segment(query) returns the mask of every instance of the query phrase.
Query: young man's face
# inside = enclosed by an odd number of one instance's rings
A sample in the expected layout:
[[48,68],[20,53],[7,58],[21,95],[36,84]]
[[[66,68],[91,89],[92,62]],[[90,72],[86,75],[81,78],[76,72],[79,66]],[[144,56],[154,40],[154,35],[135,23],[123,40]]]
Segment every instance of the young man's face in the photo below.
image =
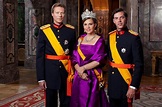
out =
[[122,12],[118,12],[114,14],[114,16],[113,21],[116,26],[117,30],[119,31],[125,27],[126,27],[127,19],[124,15],[124,12],[120,11]]
[[65,14],[65,11],[63,7],[55,7],[53,13],[52,14],[53,20],[55,24],[59,25],[63,22]]

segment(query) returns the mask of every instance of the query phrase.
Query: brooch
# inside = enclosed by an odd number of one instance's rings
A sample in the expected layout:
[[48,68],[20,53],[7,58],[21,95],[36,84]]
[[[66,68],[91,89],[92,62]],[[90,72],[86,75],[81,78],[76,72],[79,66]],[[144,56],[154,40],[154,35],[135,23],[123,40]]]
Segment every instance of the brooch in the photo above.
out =
[[81,40],[79,37],[77,46],[80,46],[82,40]]

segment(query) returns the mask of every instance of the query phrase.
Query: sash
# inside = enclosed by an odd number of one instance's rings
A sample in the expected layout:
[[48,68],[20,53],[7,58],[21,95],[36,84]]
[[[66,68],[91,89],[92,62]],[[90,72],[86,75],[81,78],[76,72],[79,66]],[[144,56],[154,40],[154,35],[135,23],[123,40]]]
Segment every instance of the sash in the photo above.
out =
[[[116,45],[116,33],[115,32],[111,34],[110,34],[109,38],[110,36],[110,41],[109,39],[110,43],[110,47],[111,53],[114,63],[119,64],[124,64],[124,63],[121,58],[118,52]],[[130,73],[128,69],[118,68],[117,68],[119,71],[121,75],[127,84],[130,85],[132,80],[131,74]]]
[[[104,85],[103,76],[101,71],[101,74],[99,73],[97,69],[95,69],[93,70],[96,76],[98,81],[99,81],[99,88],[102,88]],[[83,53],[80,48],[80,45],[83,40],[84,37],[80,37],[78,40],[78,48],[77,49],[78,53],[82,59],[83,60],[87,59],[86,58],[86,57]]]
[[85,57],[80,48],[80,45],[83,40],[84,37],[80,37],[78,40],[78,46],[77,50],[79,54],[83,61],[84,60],[85,60],[86,57]]
[[[48,39],[53,48],[58,56],[61,55],[65,55],[65,53],[62,47],[59,43],[59,42],[56,37],[54,33],[50,27],[43,29],[43,31]],[[69,65],[71,62],[71,61],[67,59],[68,60],[61,60],[61,61],[65,68],[68,73],[67,84],[67,95],[70,96],[71,96],[72,81],[71,81],[73,76],[72,75],[74,74],[72,70]]]

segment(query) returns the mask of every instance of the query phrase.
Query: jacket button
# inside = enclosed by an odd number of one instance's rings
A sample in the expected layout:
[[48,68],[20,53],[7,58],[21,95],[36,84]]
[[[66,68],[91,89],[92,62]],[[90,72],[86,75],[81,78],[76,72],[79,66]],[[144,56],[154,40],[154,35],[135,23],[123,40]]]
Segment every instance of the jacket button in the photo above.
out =
[[114,72],[111,73],[114,74]]
[[60,66],[59,66],[60,68],[62,67]]

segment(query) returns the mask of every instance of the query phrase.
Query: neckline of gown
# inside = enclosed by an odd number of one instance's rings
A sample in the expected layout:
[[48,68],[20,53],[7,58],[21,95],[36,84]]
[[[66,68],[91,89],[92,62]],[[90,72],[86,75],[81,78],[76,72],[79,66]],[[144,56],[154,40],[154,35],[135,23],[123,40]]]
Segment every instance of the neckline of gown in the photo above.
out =
[[81,45],[84,45],[95,46],[101,37],[99,37],[97,41],[93,44],[85,44],[81,43]]

